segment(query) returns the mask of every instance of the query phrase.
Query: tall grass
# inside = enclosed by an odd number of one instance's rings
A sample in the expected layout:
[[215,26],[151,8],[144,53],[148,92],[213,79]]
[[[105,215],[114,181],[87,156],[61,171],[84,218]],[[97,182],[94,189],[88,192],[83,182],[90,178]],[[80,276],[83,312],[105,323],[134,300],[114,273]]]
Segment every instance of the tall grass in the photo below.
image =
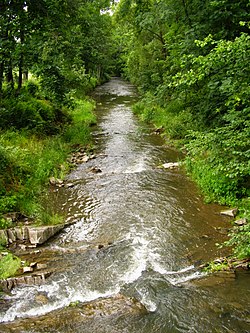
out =
[[176,139],[180,140],[185,138],[189,130],[193,129],[194,130],[197,126],[189,110],[183,108],[183,105],[179,102],[174,101],[170,102],[168,106],[165,107],[159,106],[153,97],[148,96],[142,100],[134,105],[133,109],[134,113],[138,115],[144,121],[153,124],[157,127],[162,127],[166,136],[170,139],[176,140]]
[[92,125],[96,124],[96,118],[93,112],[94,105],[93,101],[87,100],[89,101],[77,100],[74,109],[69,113],[72,119],[72,123],[66,128],[64,133],[63,138],[67,143],[74,145],[85,145],[89,143],[91,139],[91,135],[90,128]]
[[[36,217],[41,225],[43,222],[48,224],[50,219],[46,213],[41,208],[41,198],[44,192],[46,192],[50,177],[63,178],[68,171],[70,167],[67,162],[67,158],[71,151],[73,146],[78,145],[86,145],[91,142],[90,126],[95,123],[95,117],[93,113],[94,105],[91,101],[78,100],[74,109],[68,111],[67,118],[71,121],[65,124],[60,134],[49,136],[41,135],[40,130],[37,134],[33,130],[23,129],[14,129],[2,130],[0,133],[0,215],[12,211],[18,211],[25,215]],[[0,227],[5,227],[6,223],[1,219]],[[56,224],[59,219],[55,218]]]

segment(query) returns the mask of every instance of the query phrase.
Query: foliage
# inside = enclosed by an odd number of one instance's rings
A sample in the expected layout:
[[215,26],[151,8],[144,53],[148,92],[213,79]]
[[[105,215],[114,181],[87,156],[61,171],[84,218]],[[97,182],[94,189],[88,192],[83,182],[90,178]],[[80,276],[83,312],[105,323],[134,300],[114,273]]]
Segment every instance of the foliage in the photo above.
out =
[[90,126],[96,124],[96,119],[92,111],[94,106],[93,102],[89,101],[85,101],[77,100],[75,107],[70,113],[72,120],[72,124],[69,125],[65,130],[63,137],[65,141],[70,143],[73,145],[86,145],[90,140]]
[[34,203],[43,186],[48,180],[49,175],[58,173],[58,166],[62,164],[66,158],[67,154],[66,147],[59,138],[54,138],[50,140],[44,138],[43,140],[24,132],[22,134],[18,132],[9,131],[1,134],[0,143],[3,151],[6,157],[5,164],[1,164],[3,170],[1,174],[2,192],[0,195],[0,213],[16,210],[26,214],[32,214],[36,206]]
[[[86,92],[93,82],[90,78],[95,77],[98,83],[104,80],[112,65],[107,59],[112,59],[111,54],[112,39],[111,18],[107,11],[103,11],[109,6],[109,1],[103,0],[71,1],[39,0],[35,2],[30,0],[24,1],[9,1],[3,0],[0,5],[0,38],[1,42],[0,53],[0,95],[4,84],[7,80],[9,90],[19,92],[24,84],[24,77],[31,72],[39,77],[43,87],[43,91],[46,97],[58,105],[64,104],[69,91],[76,88]],[[17,87],[14,86],[17,81]]]
[[175,139],[184,140],[189,130],[196,128],[196,124],[193,120],[191,113],[187,111],[183,111],[181,101],[175,100],[169,103],[167,107],[163,107],[158,104],[150,94],[149,95],[134,105],[133,109],[134,113],[138,114],[142,120],[147,122],[152,123],[158,127],[162,127],[166,136],[170,139]]
[[50,212],[42,207],[36,212],[36,225],[54,225],[61,224],[63,223],[65,218],[64,217],[63,215],[55,214],[51,212]]
[[[229,0],[217,1],[205,1],[161,0],[157,1],[121,0],[117,6],[115,17],[120,31],[124,35],[122,55],[124,61],[123,70],[125,76],[138,86],[142,99],[133,110],[144,120],[163,128],[164,132],[169,138],[180,139],[185,143],[186,156],[186,167],[190,175],[198,182],[207,200],[229,205],[241,205],[242,201],[250,196],[250,109],[249,105],[250,95],[250,67],[249,0],[233,1]],[[248,232],[246,227],[240,234],[235,235],[231,234],[231,241],[235,246],[235,254],[249,256],[247,248]]]
[[208,264],[204,269],[205,272],[212,272],[225,271],[229,270],[229,268],[227,260],[223,260],[225,261],[218,261],[220,262],[213,261]]
[[0,279],[6,279],[11,276],[15,275],[15,274],[21,266],[21,260],[17,257],[13,255],[10,253],[8,253],[8,254],[2,257],[0,261]]
[[234,248],[234,255],[240,259],[249,258],[250,256],[250,224],[249,222],[245,225],[241,226],[233,227],[229,234],[230,238],[226,243],[225,241],[225,245],[230,246]]
[[[68,112],[67,119],[70,119],[70,123],[64,126],[64,131],[57,135],[52,137],[41,136],[39,131],[37,132],[36,128],[31,131],[26,129],[21,131],[7,130],[0,132],[0,182],[1,186],[0,199],[0,215],[10,211],[19,211],[25,215],[37,217],[47,223],[51,222],[55,223],[62,218],[50,214],[46,216],[46,212],[42,212],[40,205],[41,196],[45,185],[48,184],[49,177],[63,178],[69,167],[65,162],[73,144],[84,145],[90,142],[90,133],[89,126],[95,122],[93,111],[94,104],[89,101],[80,101],[75,101],[75,107]],[[46,117],[45,124],[50,123],[50,117]],[[6,227],[5,223],[1,223],[1,227]]]
[[187,152],[186,164],[187,170],[191,173],[210,200],[219,202],[223,204],[233,205],[235,200],[250,195],[249,186],[249,180],[250,160],[248,127],[243,128],[241,132],[234,130],[231,126],[220,128],[216,128],[213,132],[205,133],[196,132],[189,135],[189,142],[186,146]]

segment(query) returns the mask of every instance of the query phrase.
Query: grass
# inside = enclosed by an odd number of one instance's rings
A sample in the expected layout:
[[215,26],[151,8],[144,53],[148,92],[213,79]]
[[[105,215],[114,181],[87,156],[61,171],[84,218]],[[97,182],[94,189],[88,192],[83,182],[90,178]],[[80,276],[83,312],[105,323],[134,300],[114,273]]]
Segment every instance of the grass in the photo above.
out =
[[[41,198],[43,193],[47,191],[47,186],[51,177],[63,179],[70,169],[67,158],[74,146],[85,146],[91,142],[90,126],[96,122],[93,112],[94,106],[94,102],[82,100],[76,100],[74,109],[68,111],[68,117],[71,121],[65,124],[60,134],[49,136],[42,136],[26,129],[19,130],[9,129],[0,131],[0,215],[12,211],[18,211],[25,215],[38,218],[40,224],[57,223],[61,218],[52,215],[49,219],[48,214],[41,211]],[[0,220],[0,227],[4,228],[8,227],[2,217]]]
[[[67,161],[69,155],[76,147],[91,146],[91,138],[90,127],[97,122],[93,112],[95,105],[91,100],[72,98],[69,108],[63,106],[59,107],[51,101],[44,99],[39,83],[35,81],[28,81],[19,94],[9,94],[6,89],[0,101],[0,116],[1,120],[0,127],[0,230],[15,226],[3,215],[10,212],[18,212],[33,219],[35,225],[56,225],[64,222],[64,216],[53,212],[51,206],[46,203],[45,195],[48,191],[49,180],[51,176],[62,180],[72,167]],[[0,257],[0,279],[5,279],[15,275],[21,265],[21,260],[9,252],[8,254]],[[7,244],[5,239],[0,239],[0,248],[4,249]]]
[[96,118],[93,112],[94,105],[92,101],[87,101],[77,100],[75,104],[75,108],[70,112],[72,119],[72,124],[66,128],[63,137],[64,141],[73,145],[87,145],[91,140],[91,136],[90,127],[96,123]]

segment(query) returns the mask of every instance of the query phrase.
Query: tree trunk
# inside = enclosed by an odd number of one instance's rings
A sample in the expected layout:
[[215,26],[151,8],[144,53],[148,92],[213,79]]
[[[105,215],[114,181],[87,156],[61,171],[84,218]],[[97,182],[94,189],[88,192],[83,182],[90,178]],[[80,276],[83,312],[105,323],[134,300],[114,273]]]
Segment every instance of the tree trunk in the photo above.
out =
[[14,79],[13,74],[12,61],[10,60],[8,64],[6,79],[7,77],[7,83],[8,83],[10,88],[12,89],[10,90],[14,90]]
[[21,88],[23,83],[23,75],[24,59],[23,44],[24,46],[25,33],[24,29],[25,23],[24,7],[24,3],[22,2],[20,5],[20,48],[19,61],[18,68],[19,66],[18,84],[18,90],[19,92]]
[[[23,49],[21,49],[19,57],[19,67],[18,84],[18,90],[19,92],[21,88],[23,83],[23,71],[24,59],[24,55],[22,50]],[[21,48],[22,48],[23,42],[23,38],[21,38]]]
[[28,71],[29,70],[25,69],[23,71],[23,81],[28,81]]

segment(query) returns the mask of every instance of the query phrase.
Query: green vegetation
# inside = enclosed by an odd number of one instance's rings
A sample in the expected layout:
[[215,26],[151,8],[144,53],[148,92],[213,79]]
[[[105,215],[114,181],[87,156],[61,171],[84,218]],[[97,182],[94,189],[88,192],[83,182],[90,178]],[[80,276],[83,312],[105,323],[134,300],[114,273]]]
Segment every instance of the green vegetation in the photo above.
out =
[[161,128],[166,139],[183,148],[186,153],[185,165],[188,173],[199,184],[207,202],[216,202],[226,205],[239,207],[239,214],[249,219],[247,225],[240,227],[234,227],[230,233],[230,240],[225,244],[233,247],[235,256],[242,258],[250,258],[250,237],[249,233],[250,219],[249,199],[250,193],[250,74],[250,37],[249,33],[250,9],[248,0],[233,1],[201,0],[161,0],[155,1],[121,0],[117,6],[115,16],[120,32],[123,36],[123,47],[120,53],[124,63],[120,66],[122,75],[137,85],[142,97],[140,102],[133,109],[143,120],[152,123],[157,127]]
[[[145,121],[150,122],[163,129],[163,134],[167,140],[176,142],[186,153],[185,165],[188,173],[199,184],[207,202],[216,202],[226,205],[239,207],[239,214],[249,219],[246,225],[233,228],[227,245],[233,246],[235,255],[241,258],[249,257],[250,185],[250,37],[249,33],[250,9],[249,0],[156,0],[123,0],[117,1],[97,0],[63,0],[13,1],[5,0],[0,3],[0,214],[0,227],[5,228],[11,224],[2,217],[6,212],[17,211],[35,218],[41,223],[59,223],[62,218],[42,209],[41,196],[50,177],[62,178],[69,168],[65,161],[72,148],[88,145],[90,138],[90,126],[96,122],[92,110],[95,105],[84,97],[97,85],[108,79],[111,74],[121,75],[136,85],[141,95],[141,100],[133,110]],[[108,10],[111,6],[115,15],[110,15]]]
[[95,123],[95,117],[93,113],[94,103],[86,98],[86,94],[91,91],[94,87],[107,79],[112,67],[112,48],[113,42],[111,17],[106,10],[109,5],[109,1],[102,0],[86,1],[53,1],[49,0],[29,1],[3,1],[0,5],[0,164],[0,228],[10,227],[11,223],[4,218],[4,214],[10,212],[18,212],[33,218],[39,223],[59,223],[63,217],[56,216],[44,209],[41,199],[51,176],[62,179],[69,169],[67,158],[70,152],[80,146],[85,146],[90,143],[90,126]]
[[21,260],[17,257],[13,255],[10,253],[6,254],[8,255],[3,256],[0,259],[0,279],[6,279],[11,276],[15,275],[15,274],[19,269],[21,266]]
[[[60,126],[64,126],[62,130],[56,135],[50,136],[40,132],[40,127],[36,131],[36,127],[32,128],[14,129],[2,130],[0,137],[0,167],[1,173],[0,180],[1,184],[0,203],[0,213],[3,214],[10,211],[20,211],[23,215],[34,216],[41,211],[39,201],[45,185],[48,184],[49,177],[63,178],[66,173],[69,169],[66,160],[73,146],[78,145],[85,145],[90,142],[90,131],[89,126],[94,123],[95,119],[92,112],[94,104],[89,101],[85,101],[81,100],[76,102],[76,107],[71,111],[65,111],[64,118],[67,119],[67,124],[61,123]],[[2,227],[7,226],[2,218]],[[46,126],[47,122],[43,124]]]

